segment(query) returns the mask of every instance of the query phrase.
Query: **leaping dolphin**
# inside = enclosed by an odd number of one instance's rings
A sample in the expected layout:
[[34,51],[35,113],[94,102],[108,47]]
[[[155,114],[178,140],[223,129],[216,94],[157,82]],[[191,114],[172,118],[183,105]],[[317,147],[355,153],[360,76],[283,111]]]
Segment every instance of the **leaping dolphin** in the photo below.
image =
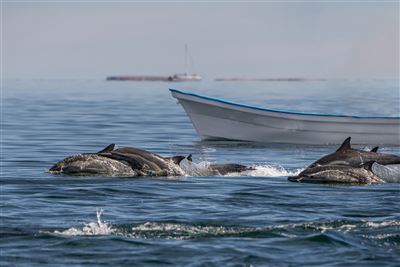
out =
[[325,165],[308,168],[297,176],[288,177],[288,180],[294,182],[319,183],[337,183],[344,184],[342,183],[351,184],[369,184],[384,183],[384,181],[372,172],[372,166],[375,161],[370,161],[357,167],[353,167],[348,165]]
[[93,153],[85,153],[67,157],[54,165],[49,169],[49,173],[60,174],[65,174],[85,176],[86,175],[99,175],[122,176],[139,176],[140,172],[132,168],[127,162],[121,161],[116,160],[101,156],[97,154]]
[[179,167],[179,163],[187,157],[181,156],[165,157],[140,149],[126,147],[115,149],[115,144],[111,144],[99,152],[93,153],[85,153],[68,157],[57,163],[49,169],[49,172],[54,173],[59,173],[79,175],[104,175],[127,176],[180,176],[184,174],[182,169]]
[[225,175],[231,173],[238,173],[249,170],[254,170],[254,168],[243,165],[237,164],[230,163],[226,164],[210,164],[209,167],[216,175]]
[[304,182],[327,183],[353,183],[368,184],[384,182],[383,180],[373,173],[372,168],[373,163],[375,162],[381,165],[400,164],[400,158],[399,156],[377,152],[380,147],[375,147],[370,151],[359,150],[351,148],[350,140],[352,139],[349,136],[335,152],[323,157],[312,164],[296,176],[288,177],[288,181]]
[[342,144],[335,152],[323,157],[310,165],[309,168],[324,165],[347,165],[355,167],[359,166],[369,161],[373,161],[379,164],[383,165],[396,164],[400,164],[400,157],[396,155],[389,154],[383,153],[377,153],[378,147],[373,148],[371,151],[366,151],[354,149],[352,148],[350,142],[352,137],[348,137]]

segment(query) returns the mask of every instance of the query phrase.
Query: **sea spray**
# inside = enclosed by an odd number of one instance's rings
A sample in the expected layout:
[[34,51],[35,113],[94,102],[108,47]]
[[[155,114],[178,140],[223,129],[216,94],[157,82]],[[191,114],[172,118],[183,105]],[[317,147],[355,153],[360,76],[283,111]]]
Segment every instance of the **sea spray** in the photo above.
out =
[[[267,164],[263,165],[255,165],[249,166],[253,169],[240,172],[230,173],[223,176],[248,176],[271,177],[280,177],[291,176],[299,174],[303,169],[296,169],[292,171],[287,170],[283,167],[279,165],[272,165]],[[198,163],[192,162],[185,159],[180,164],[180,166],[185,173],[186,176],[215,176],[215,172],[210,168],[211,163],[207,161],[202,161]]]
[[[315,234],[323,234],[327,232],[332,232],[357,235],[372,239],[398,238],[398,233],[387,233],[385,229],[391,229],[391,227],[398,227],[400,224],[399,220],[369,221],[349,221],[337,220],[318,222],[310,222],[306,221],[295,223],[288,223],[271,225],[267,225],[256,227],[217,225],[210,224],[205,225],[181,223],[159,222],[148,222],[132,225],[128,229],[126,225],[113,227],[100,219],[104,210],[101,209],[96,211],[97,215],[97,222],[84,223],[82,229],[76,228],[72,228],[62,231],[53,231],[54,234],[66,236],[97,236],[102,235],[121,236],[136,239],[166,239],[181,240],[197,238],[214,237],[231,237],[235,236],[268,237],[297,238],[301,237],[306,238]],[[370,232],[369,229],[381,229],[377,232]]]
[[94,235],[108,235],[116,233],[116,230],[112,228],[112,226],[105,222],[101,220],[101,216],[105,210],[101,209],[97,209],[96,211],[97,221],[95,222],[84,223],[84,225],[82,229],[76,228],[73,227],[63,231],[57,231],[53,232],[56,234],[60,234],[69,236]]
[[373,172],[383,180],[386,182],[391,183],[399,183],[400,181],[400,164],[390,165],[382,165],[375,163],[374,163],[372,167]]
[[198,163],[192,162],[186,159],[185,159],[181,161],[180,166],[183,170],[184,171],[186,176],[212,176],[214,172],[209,168],[210,164],[208,161],[202,161]]
[[247,170],[243,172],[239,173],[234,173],[226,175],[227,176],[249,176],[268,177],[284,177],[296,175],[300,173],[303,169],[298,169],[291,171],[286,170],[285,168],[279,165],[252,165],[254,166],[250,166],[255,169],[253,170]]

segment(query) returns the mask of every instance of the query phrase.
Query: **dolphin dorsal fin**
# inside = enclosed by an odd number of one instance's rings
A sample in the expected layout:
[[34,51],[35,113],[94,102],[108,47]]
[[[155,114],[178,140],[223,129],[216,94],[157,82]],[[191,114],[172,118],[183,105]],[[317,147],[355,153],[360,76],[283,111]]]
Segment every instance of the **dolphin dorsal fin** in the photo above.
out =
[[109,145],[102,150],[96,153],[103,153],[112,152],[114,150],[115,144],[111,144]]
[[369,161],[359,166],[367,170],[372,171],[372,165],[376,162],[374,161]]
[[377,152],[379,148],[379,146],[374,147],[372,150],[371,148],[371,152]]
[[351,149],[351,143],[350,145],[351,137],[348,137],[337,150],[336,152],[340,152],[339,151]]
[[192,162],[192,154],[190,154],[185,158],[189,161]]

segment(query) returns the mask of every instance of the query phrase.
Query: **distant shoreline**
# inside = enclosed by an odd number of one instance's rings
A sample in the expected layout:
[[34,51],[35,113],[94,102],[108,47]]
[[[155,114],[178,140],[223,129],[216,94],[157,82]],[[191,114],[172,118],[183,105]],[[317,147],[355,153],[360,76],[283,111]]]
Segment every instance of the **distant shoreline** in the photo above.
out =
[[175,74],[168,76],[143,75],[136,75],[114,76],[110,76],[105,79],[108,81],[163,81],[167,82],[186,81],[199,81],[203,78],[202,77],[196,74],[190,74],[185,73],[181,74]]
[[317,81],[328,81],[328,79],[322,78],[303,78],[294,77],[290,78],[216,78],[215,81],[230,81],[234,82],[243,81],[243,82],[250,81],[256,81],[275,82],[298,82]]
[[160,76],[140,75],[127,75],[125,76],[110,76],[105,79],[108,81],[173,81],[173,80],[172,76]]

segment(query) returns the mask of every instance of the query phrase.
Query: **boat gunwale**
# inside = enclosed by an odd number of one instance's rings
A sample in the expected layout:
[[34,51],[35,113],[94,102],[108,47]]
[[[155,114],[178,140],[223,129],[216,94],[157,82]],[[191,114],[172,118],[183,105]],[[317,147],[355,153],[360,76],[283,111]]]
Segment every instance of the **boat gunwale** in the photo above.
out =
[[257,106],[250,105],[236,102],[229,100],[222,99],[214,97],[206,96],[199,94],[187,91],[178,90],[178,89],[169,88],[170,92],[184,95],[191,96],[202,99],[221,103],[235,106],[247,108],[255,110],[264,111],[287,114],[296,115],[308,116],[331,117],[349,118],[360,119],[383,119],[396,120],[400,120],[400,117],[394,117],[372,116],[360,116],[354,115],[332,114],[312,113],[284,110],[274,109]]

